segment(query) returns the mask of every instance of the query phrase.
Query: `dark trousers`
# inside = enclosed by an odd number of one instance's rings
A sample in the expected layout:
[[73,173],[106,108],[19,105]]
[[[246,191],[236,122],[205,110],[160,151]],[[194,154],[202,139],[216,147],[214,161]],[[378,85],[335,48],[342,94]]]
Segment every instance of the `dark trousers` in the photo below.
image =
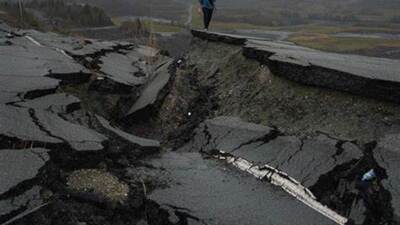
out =
[[204,28],[207,29],[208,29],[210,22],[211,21],[214,9],[206,8],[204,7],[202,8],[204,20]]

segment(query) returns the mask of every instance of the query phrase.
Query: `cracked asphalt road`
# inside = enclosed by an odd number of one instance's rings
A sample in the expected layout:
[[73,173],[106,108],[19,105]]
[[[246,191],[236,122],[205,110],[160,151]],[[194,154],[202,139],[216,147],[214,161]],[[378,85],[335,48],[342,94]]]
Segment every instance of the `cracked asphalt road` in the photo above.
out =
[[[3,181],[0,185],[0,223],[35,209],[45,203],[45,207],[18,221],[17,224],[45,224],[62,223],[74,225],[83,223],[92,224],[137,224],[144,220],[151,225],[191,224],[228,225],[286,224],[301,225],[334,224],[332,222],[278,188],[247,175],[224,163],[210,158],[210,154],[217,149],[260,165],[268,164],[286,173],[314,192],[319,201],[361,225],[388,224],[396,220],[399,207],[397,133],[386,133],[368,148],[355,141],[336,138],[323,132],[312,135],[297,135],[276,127],[247,122],[236,116],[218,116],[218,108],[233,99],[235,86],[223,79],[222,71],[227,68],[207,64],[207,75],[201,74],[200,65],[208,60],[222,60],[210,57],[191,65],[186,65],[186,58],[175,60],[152,48],[125,42],[113,42],[67,37],[52,33],[43,33],[36,31],[17,31],[0,22],[0,175]],[[305,59],[322,65],[328,61],[336,62],[325,67],[336,70],[344,62],[335,55],[327,55],[280,43],[258,42],[247,46],[248,54],[256,52],[254,56],[269,55],[271,47],[277,54],[272,60],[309,68]],[[355,186],[357,180],[369,167],[377,167],[385,176],[378,183],[378,191],[371,207],[359,195]],[[167,119],[172,130],[169,135],[182,140],[174,142],[163,136],[162,124]],[[382,65],[391,65],[383,71],[393,81],[392,72],[397,68],[392,61],[384,61]],[[343,72],[366,74],[367,69],[349,65]],[[258,84],[257,91],[252,98],[263,92],[264,85]],[[226,53],[227,67],[236,64]],[[112,203],[102,200],[104,196],[118,199]],[[234,69],[236,74],[242,75],[246,68]],[[369,59],[362,63],[358,57],[358,65],[380,60]],[[315,58],[319,54],[325,55],[325,62]],[[174,151],[164,148],[170,144],[175,147]],[[373,71],[380,71],[379,66],[372,65]],[[245,39],[230,39],[237,44]],[[223,55],[227,46],[219,46]],[[286,55],[292,52],[300,60]],[[223,95],[224,88],[229,89],[228,95]],[[373,207],[382,209],[373,214]],[[279,65],[273,71],[282,72]],[[150,137],[160,137],[156,141]],[[389,86],[377,86],[384,89]]]

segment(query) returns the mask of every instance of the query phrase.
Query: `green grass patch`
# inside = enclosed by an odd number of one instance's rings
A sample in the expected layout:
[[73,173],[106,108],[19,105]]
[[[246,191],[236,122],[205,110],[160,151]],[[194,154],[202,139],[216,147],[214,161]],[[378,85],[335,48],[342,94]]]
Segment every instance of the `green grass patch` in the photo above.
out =
[[308,25],[289,26],[277,27],[273,27],[272,29],[302,33],[307,33],[326,34],[330,34],[346,32],[363,33],[400,33],[400,26],[392,24],[388,24],[387,26],[383,27],[371,27],[367,26],[349,25],[345,25],[339,26],[341,25],[333,26],[335,25],[314,24],[306,24]]
[[149,21],[143,21],[143,24],[145,28],[154,32],[179,32],[183,29],[181,26],[173,24],[162,23]]
[[[141,26],[142,24],[144,28],[148,30],[152,30],[154,32],[180,32],[183,28],[183,27],[177,24],[172,24],[156,22],[148,20],[140,20]],[[125,24],[130,23],[135,23],[135,21],[129,22],[125,21],[121,21],[118,17],[115,17],[111,19],[114,24],[118,26],[122,26],[125,22]]]
[[381,47],[387,47],[400,48],[400,40],[391,40],[375,38],[368,38],[338,37],[334,37],[327,35],[312,35],[296,34],[289,37],[289,41],[296,43],[296,44],[311,48],[317,49],[325,51],[338,52],[348,52],[360,50],[371,49]]

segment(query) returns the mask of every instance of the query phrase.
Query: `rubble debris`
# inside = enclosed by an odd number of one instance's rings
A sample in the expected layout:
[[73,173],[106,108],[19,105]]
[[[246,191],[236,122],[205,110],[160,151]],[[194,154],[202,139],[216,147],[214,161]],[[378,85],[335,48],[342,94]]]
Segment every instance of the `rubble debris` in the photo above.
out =
[[92,169],[86,169],[74,171],[68,176],[67,181],[67,186],[74,191],[78,192],[78,195],[82,198],[87,198],[87,200],[93,199],[93,200],[102,202],[103,201],[111,201],[116,202],[123,203],[127,200],[129,192],[129,187],[125,184],[118,180],[118,178],[114,176],[109,173],[98,170]]

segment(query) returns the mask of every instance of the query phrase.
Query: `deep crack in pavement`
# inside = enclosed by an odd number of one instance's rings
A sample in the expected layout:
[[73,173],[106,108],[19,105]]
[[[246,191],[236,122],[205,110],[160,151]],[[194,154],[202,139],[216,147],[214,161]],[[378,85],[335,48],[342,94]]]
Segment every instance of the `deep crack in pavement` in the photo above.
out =
[[[397,224],[400,199],[398,173],[398,141],[397,106],[361,98],[358,103],[364,107],[358,108],[350,102],[357,97],[326,91],[323,87],[361,95],[378,97],[397,102],[397,83],[391,76],[395,69],[393,61],[364,58],[367,62],[375,62],[384,67],[384,81],[370,81],[371,71],[348,65],[337,71],[342,62],[340,55],[321,53],[289,44],[252,40],[242,36],[193,31],[194,37],[185,55],[175,59],[159,49],[122,41],[105,41],[71,37],[31,30],[16,30],[0,22],[0,44],[0,58],[0,162],[2,181],[0,188],[0,221],[15,224],[92,224],[97,225],[122,224],[177,225],[212,224],[287,225],[335,224],[326,215],[341,225],[348,221],[366,225],[385,224]],[[341,127],[338,116],[324,117],[337,106],[348,109],[343,115],[357,115],[367,110],[366,128],[376,127],[376,141],[369,136],[360,134],[356,122]],[[373,193],[364,196],[357,188],[357,183],[369,168],[375,168],[380,175]],[[277,77],[273,74],[299,83],[321,87],[305,87]],[[325,131],[319,125],[339,125],[332,130]],[[360,57],[349,57],[358,65],[364,65]],[[285,181],[297,187],[299,192],[285,185]],[[266,181],[276,184],[284,189],[271,186]],[[382,71],[376,66],[371,66],[372,71]],[[389,124],[391,130],[386,132],[385,124]],[[336,104],[321,104],[317,100]],[[374,92],[365,92],[375,87]]]

